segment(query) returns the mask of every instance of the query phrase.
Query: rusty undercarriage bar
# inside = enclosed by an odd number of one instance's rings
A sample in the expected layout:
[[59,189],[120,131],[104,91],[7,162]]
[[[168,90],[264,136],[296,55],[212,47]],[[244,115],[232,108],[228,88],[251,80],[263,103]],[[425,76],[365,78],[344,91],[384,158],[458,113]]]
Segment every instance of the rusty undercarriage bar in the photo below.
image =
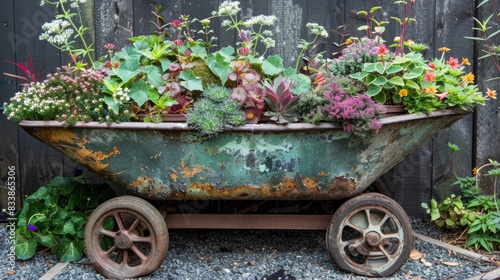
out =
[[167,214],[165,219],[168,229],[284,229],[307,230],[326,230],[332,217],[331,215],[295,215],[273,214]]

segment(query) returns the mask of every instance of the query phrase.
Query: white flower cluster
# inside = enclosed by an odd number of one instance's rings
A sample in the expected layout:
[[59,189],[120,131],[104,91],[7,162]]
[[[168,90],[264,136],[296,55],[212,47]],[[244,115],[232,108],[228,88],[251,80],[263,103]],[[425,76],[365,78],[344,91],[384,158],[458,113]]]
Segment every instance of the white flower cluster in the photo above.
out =
[[329,37],[328,36],[328,33],[323,26],[321,26],[316,23],[307,23],[306,26],[313,34],[321,36],[325,38]]
[[45,83],[33,83],[29,86],[23,87],[23,91],[15,93],[15,96],[10,99],[11,104],[4,103],[4,107],[10,106],[8,109],[9,113],[7,117],[9,119],[15,119],[18,114],[24,115],[32,112],[36,112],[42,114],[46,112],[52,111],[58,106],[59,106],[65,102],[62,100],[54,100],[51,98],[46,96]]
[[129,88],[119,88],[112,96],[113,100],[115,103],[120,105],[124,103],[125,101],[129,101],[130,99],[129,95],[128,94],[130,90]]
[[221,26],[225,27],[229,27],[233,24],[232,23],[231,21],[226,19],[227,20],[223,20],[221,24]]
[[267,49],[272,48],[276,47],[275,46],[275,40],[271,38],[267,37],[264,38],[263,37],[261,41]]
[[79,7],[79,3],[80,4],[86,3],[87,0],[71,0],[70,3],[71,1],[70,7],[74,8],[78,8]]
[[242,24],[247,27],[251,27],[256,24],[258,24],[262,26],[272,26],[277,20],[278,19],[274,16],[270,16],[260,15],[259,16],[255,16],[247,20]]
[[242,9],[239,7],[240,3],[239,1],[224,1],[219,7],[219,9],[217,15],[222,16],[220,15],[225,15],[234,16]]
[[46,40],[51,43],[57,45],[62,45],[66,43],[73,33],[75,31],[72,29],[65,29],[71,25],[67,20],[56,19],[49,23],[44,23],[42,28],[45,32],[40,35],[39,40]]

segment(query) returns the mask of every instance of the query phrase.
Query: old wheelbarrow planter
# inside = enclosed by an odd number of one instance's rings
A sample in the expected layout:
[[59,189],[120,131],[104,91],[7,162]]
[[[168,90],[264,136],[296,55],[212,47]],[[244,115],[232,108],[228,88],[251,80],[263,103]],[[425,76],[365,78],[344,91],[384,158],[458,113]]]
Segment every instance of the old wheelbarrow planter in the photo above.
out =
[[[157,124],[133,122],[107,125],[95,122],[79,123],[66,129],[57,121],[23,121],[19,124],[30,134],[127,191],[130,195],[119,196],[100,205],[87,221],[85,240],[87,255],[96,269],[109,278],[129,278],[148,274],[156,270],[165,259],[169,240],[167,228],[205,227],[234,228],[284,228],[327,229],[326,238],[327,247],[337,265],[345,270],[368,276],[386,276],[395,272],[405,263],[413,243],[412,229],[406,213],[395,201],[379,193],[362,193],[377,179],[431,137],[469,113],[460,109],[448,109],[425,114],[408,114],[386,117],[381,120],[383,126],[378,135],[366,141],[356,141],[340,128],[330,123],[312,124],[295,123],[284,126],[273,124],[257,124],[226,128],[224,132],[213,138],[204,137],[185,123],[165,123]],[[173,214],[158,210],[144,199],[164,201],[187,200],[337,200],[349,198],[333,215],[313,220],[298,214],[292,217],[295,223],[288,223],[290,217],[277,217],[273,215],[223,214]]]

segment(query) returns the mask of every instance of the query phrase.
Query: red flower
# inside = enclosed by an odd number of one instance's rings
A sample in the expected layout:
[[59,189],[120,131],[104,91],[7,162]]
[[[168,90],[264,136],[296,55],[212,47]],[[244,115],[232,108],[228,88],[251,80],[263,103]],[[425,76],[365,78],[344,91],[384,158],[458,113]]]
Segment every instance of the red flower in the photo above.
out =
[[460,67],[461,65],[458,60],[457,58],[450,57],[448,61],[447,62],[448,65],[453,69]]
[[435,64],[433,62],[429,62],[428,65],[430,68],[435,69]]
[[377,53],[379,56],[383,56],[388,54],[389,50],[383,43],[382,45],[380,45],[377,49]]

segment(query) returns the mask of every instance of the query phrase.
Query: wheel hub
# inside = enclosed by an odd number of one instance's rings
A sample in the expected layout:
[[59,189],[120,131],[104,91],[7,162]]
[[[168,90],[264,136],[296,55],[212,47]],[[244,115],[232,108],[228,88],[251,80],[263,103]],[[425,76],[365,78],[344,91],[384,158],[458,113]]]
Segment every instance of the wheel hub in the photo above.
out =
[[380,235],[376,232],[372,231],[372,232],[367,233],[366,238],[365,236],[366,241],[370,246],[375,247],[379,245],[380,241]]
[[124,249],[129,249],[131,246],[133,242],[132,241],[129,237],[129,236],[120,232],[118,232],[116,237],[115,240],[115,244],[117,247],[118,248],[123,250]]

